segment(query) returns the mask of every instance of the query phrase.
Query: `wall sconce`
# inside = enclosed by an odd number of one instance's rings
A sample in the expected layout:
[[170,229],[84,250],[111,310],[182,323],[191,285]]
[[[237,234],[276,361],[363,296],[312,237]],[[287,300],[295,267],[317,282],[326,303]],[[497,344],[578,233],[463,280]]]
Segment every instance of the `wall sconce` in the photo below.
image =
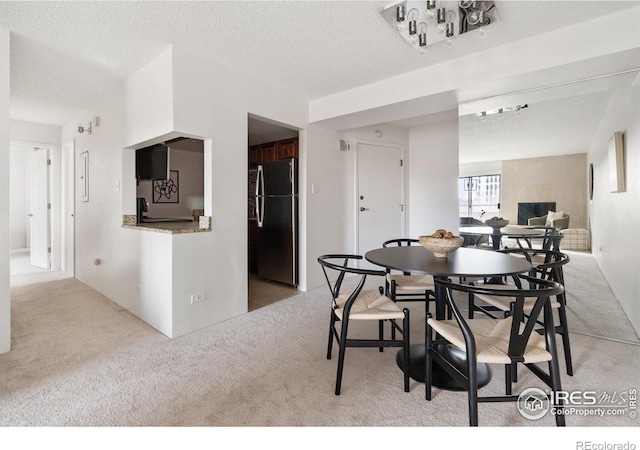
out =
[[87,127],[86,128],[79,124],[78,129],[77,128],[78,133],[82,134],[86,132],[89,134],[92,134],[92,126],[94,123],[96,128],[100,126],[100,117],[95,117],[93,122],[89,122]]

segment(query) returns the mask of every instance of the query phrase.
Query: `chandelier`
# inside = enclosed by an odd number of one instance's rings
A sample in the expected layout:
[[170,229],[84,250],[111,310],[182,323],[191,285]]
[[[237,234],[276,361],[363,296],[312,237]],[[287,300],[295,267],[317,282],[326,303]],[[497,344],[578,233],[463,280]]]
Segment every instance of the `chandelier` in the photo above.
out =
[[381,12],[383,16],[411,46],[424,55],[430,46],[443,41],[448,45],[453,45],[456,37],[464,33],[475,30],[480,34],[484,35],[486,26],[499,21],[498,11],[493,1],[469,1],[465,0],[453,1],[427,0],[429,1],[405,1],[397,2],[384,8]]

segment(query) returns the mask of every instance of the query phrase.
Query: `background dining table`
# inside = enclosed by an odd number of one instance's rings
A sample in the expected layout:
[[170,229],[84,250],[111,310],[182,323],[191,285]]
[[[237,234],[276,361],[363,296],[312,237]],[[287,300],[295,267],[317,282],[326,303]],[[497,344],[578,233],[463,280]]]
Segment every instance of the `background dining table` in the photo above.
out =
[[[381,248],[369,251],[365,255],[365,259],[371,263],[387,269],[413,273],[430,274],[435,278],[448,279],[452,277],[499,277],[527,273],[531,268],[531,264],[525,259],[497,252],[468,248],[459,248],[444,258],[436,257],[432,253],[421,246],[405,246]],[[417,381],[425,382],[425,344],[411,344],[410,355],[410,377]],[[433,375],[433,385],[447,390],[460,390],[464,389],[435,363]],[[443,352],[446,357],[456,365],[458,369],[466,373],[466,360],[464,351],[447,345]],[[441,320],[446,319],[446,291],[436,284],[436,319]],[[485,385],[490,381],[491,375],[488,365],[478,364],[478,382],[480,387]],[[404,367],[403,354],[399,352],[397,358],[398,366]]]
[[528,244],[530,245],[530,239],[535,238],[544,238],[546,233],[549,231],[546,227],[536,228],[531,228],[523,226],[506,226],[499,229],[488,226],[470,226],[466,227],[460,227],[459,232],[461,236],[473,236],[478,241],[481,237],[486,235],[491,236],[493,250],[499,250],[502,236],[504,236],[519,240],[520,239],[526,240],[529,239]]

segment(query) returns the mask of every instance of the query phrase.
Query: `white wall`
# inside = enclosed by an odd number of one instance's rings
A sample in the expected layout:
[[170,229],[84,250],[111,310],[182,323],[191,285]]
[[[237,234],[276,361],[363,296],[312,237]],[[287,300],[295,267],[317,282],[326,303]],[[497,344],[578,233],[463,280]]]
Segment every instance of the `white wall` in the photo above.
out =
[[[68,142],[75,137],[76,159],[83,151],[89,151],[90,175],[89,202],[81,202],[76,197],[76,277],[135,314],[171,338],[247,312],[248,273],[246,209],[248,114],[252,113],[300,129],[306,128],[307,103],[291,94],[208,61],[170,49],[133,75],[92,108],[64,127],[62,142]],[[168,235],[121,228],[122,214],[135,214],[134,149],[180,135],[204,140],[204,214],[212,216],[212,231],[185,235]],[[95,116],[101,116],[101,126],[90,135],[76,133],[77,124]],[[321,240],[328,232],[314,222],[312,234]],[[191,305],[191,293],[205,293],[205,302]],[[317,139],[313,137],[302,144],[312,146]],[[93,265],[94,258],[100,258],[101,264]]]
[[476,163],[460,164],[459,169],[459,177],[466,177],[486,175],[502,174],[502,161],[492,161],[488,162],[480,162]]
[[[138,316],[169,336],[171,335],[171,307],[166,305],[170,296],[171,250],[171,236],[126,230],[121,227],[123,214],[135,214],[135,200],[136,192],[134,151],[128,148],[137,144],[142,148],[144,141],[172,132],[172,51],[168,50],[116,87],[100,102],[88,110],[80,112],[63,130],[61,142],[75,143],[76,183],[79,183],[79,155],[86,151],[89,155],[89,202],[80,201],[79,192],[75,192],[75,258],[76,278]],[[77,134],[77,124],[86,122],[97,116],[101,118],[100,127],[94,127],[92,134]],[[167,297],[156,295],[159,288]],[[94,265],[94,259],[100,259],[100,265]],[[124,167],[123,160],[129,163]]]
[[[9,122],[9,96],[10,90],[9,86],[10,60],[10,32],[0,29],[0,192],[6,193],[0,196],[0,211],[8,211],[10,206],[9,187],[9,161],[10,157],[9,142],[10,137]],[[10,246],[10,222],[7,214],[0,214],[0,354],[10,351],[11,341],[10,286],[9,278],[10,268],[9,250]]]
[[410,194],[409,209],[409,235],[417,237],[421,235],[430,234],[441,228],[457,232],[459,226],[458,201],[458,177],[459,173],[458,142],[458,120],[410,129],[409,173],[409,190]]
[[[351,251],[347,246],[346,234],[349,232],[345,215],[345,191],[348,187],[348,182],[345,176],[345,167],[352,157],[351,152],[343,152],[339,150],[340,138],[338,133],[311,124],[306,133],[301,134],[301,143],[306,141],[306,179],[301,179],[301,186],[306,190],[301,211],[307,211],[304,218],[306,225],[300,240],[306,245],[304,249],[306,269],[306,289],[313,289],[326,283],[317,259],[320,255],[335,252],[339,253]],[[311,185],[316,186],[316,193],[311,193]]]
[[[173,279],[174,315],[174,333],[179,334],[247,312],[248,284],[248,238],[246,214],[246,197],[248,154],[248,114],[266,118],[294,129],[306,128],[307,103],[293,93],[267,85],[261,81],[183,52],[174,52],[173,78],[174,100],[174,129],[187,136],[194,136],[205,140],[205,168],[204,191],[205,214],[212,217],[212,232],[174,238],[173,243],[174,265]],[[190,295],[202,291],[206,300],[200,304],[190,305]]]
[[[637,299],[640,288],[640,277],[636,276],[640,250],[640,242],[635,238],[636,231],[640,225],[640,145],[640,83],[637,79],[634,87],[620,90],[615,94],[591,144],[588,156],[589,163],[594,164],[594,190],[593,199],[590,203],[590,215],[592,235],[592,251],[613,291],[625,311],[636,331],[640,333],[640,304]],[[624,131],[625,157],[626,192],[616,193],[609,192],[608,142],[615,131]]]
[[10,136],[12,141],[25,142],[31,144],[41,144],[42,147],[56,146],[60,146],[62,129],[58,126],[39,124],[14,120],[10,120]]

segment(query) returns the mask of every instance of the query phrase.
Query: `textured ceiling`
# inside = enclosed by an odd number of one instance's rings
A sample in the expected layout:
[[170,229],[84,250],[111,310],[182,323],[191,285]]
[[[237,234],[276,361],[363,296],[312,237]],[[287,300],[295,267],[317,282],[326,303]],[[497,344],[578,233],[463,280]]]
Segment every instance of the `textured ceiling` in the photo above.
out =
[[[70,120],[73,112],[92,104],[109,89],[144,65],[171,45],[255,76],[275,85],[287,86],[309,100],[417,69],[451,58],[558,28],[573,22],[586,20],[602,13],[602,2],[535,1],[531,2],[497,2],[502,21],[488,28],[484,38],[460,37],[460,42],[452,47],[434,46],[427,55],[418,55],[391,29],[379,12],[389,2],[367,1],[292,1],[284,2],[260,1],[156,2],[29,2],[0,2],[0,27],[12,31],[11,48],[11,115],[13,119],[61,125]],[[607,13],[634,6],[637,2],[606,2]]]
[[[483,38],[471,33],[460,37],[454,46],[436,45],[425,55],[420,55],[393,31],[379,12],[391,1],[232,1],[48,2],[0,1],[0,28],[11,31],[11,119],[62,126],[68,123],[77,112],[93,105],[113,87],[171,46],[259,78],[272,85],[283,86],[310,100],[415,70],[481,50],[526,38],[640,4],[634,1],[496,1],[501,21],[490,26]],[[559,97],[555,92],[547,98],[529,102],[529,107],[518,119],[507,115],[501,122],[493,118],[482,124],[473,114],[460,116],[460,163],[580,152],[584,152],[607,106],[612,91],[602,88]],[[250,140],[269,140],[278,133],[291,133],[272,124],[250,120]],[[424,117],[417,117],[392,124],[406,128],[456,119],[455,110]],[[488,91],[466,93],[471,99],[491,95],[491,85]],[[518,92],[519,85],[507,87]]]
[[535,156],[541,157],[566,154],[585,153],[613,94],[613,90],[593,93],[529,104],[517,117],[512,113],[506,113],[501,120],[495,115],[489,115],[484,123],[474,114],[459,117],[459,128],[460,164],[484,161],[496,161]]

